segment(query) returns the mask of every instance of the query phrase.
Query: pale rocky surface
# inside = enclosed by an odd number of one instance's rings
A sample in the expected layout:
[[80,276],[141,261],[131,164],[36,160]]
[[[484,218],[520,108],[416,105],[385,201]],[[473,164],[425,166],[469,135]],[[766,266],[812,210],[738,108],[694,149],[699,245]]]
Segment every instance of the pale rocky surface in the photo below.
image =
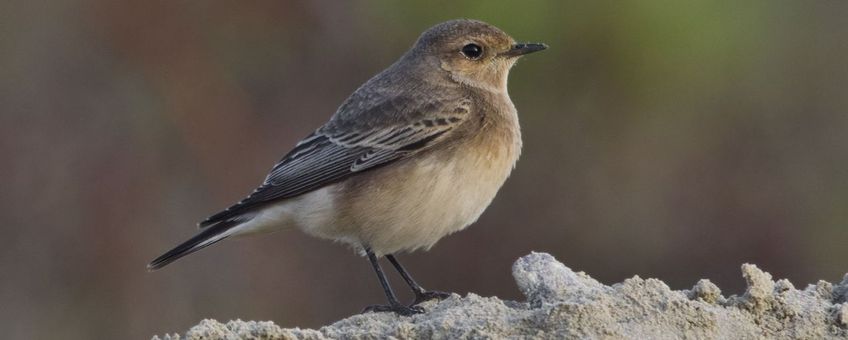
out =
[[848,274],[839,285],[821,281],[798,291],[788,280],[773,281],[771,275],[750,264],[742,265],[742,274],[748,286],[743,295],[724,297],[719,288],[708,280],[699,280],[691,290],[673,291],[661,280],[634,277],[608,287],[581,272],[574,272],[548,254],[533,253],[519,259],[513,266],[513,275],[519,288],[527,298],[526,302],[503,301],[495,297],[483,297],[473,294],[463,297],[455,295],[445,301],[424,303],[426,313],[409,317],[401,317],[388,313],[371,313],[352,316],[316,330],[294,328],[284,329],[271,322],[233,321],[223,324],[213,320],[204,320],[181,336],[174,334],[153,339],[392,339],[500,339],[505,338],[606,339],[848,339]]

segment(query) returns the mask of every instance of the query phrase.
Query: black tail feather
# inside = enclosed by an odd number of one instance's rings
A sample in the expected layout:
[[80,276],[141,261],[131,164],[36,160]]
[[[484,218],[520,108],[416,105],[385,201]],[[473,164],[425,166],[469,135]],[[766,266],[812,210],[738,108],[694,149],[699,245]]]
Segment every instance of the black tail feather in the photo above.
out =
[[232,220],[228,221],[223,221],[208,227],[204,229],[196,235],[150,262],[147,267],[150,272],[161,268],[185,256],[200,250],[208,246],[218,242],[226,238],[226,237],[204,244],[204,242],[244,222],[244,220]]

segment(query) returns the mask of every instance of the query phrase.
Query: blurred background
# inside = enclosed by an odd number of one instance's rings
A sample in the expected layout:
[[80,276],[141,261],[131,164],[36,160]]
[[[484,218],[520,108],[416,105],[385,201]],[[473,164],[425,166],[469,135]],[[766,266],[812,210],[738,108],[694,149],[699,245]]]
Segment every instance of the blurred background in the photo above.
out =
[[[547,42],[552,48],[522,60],[512,72],[509,91],[520,113],[526,143],[518,167],[482,218],[470,228],[443,240],[429,252],[398,256],[426,288],[522,300],[510,276],[511,262],[531,251],[544,251],[608,284],[636,275],[663,279],[674,289],[688,289],[700,278],[711,278],[727,295],[743,292],[739,265],[748,261],[801,287],[820,279],[837,282],[848,269],[848,27],[848,1],[558,1],[273,1],[231,2],[64,0],[46,2],[13,0],[0,3],[0,240],[0,326],[6,338],[120,339],[183,331],[203,318],[271,320],[285,327],[317,327],[356,313],[364,306],[385,300],[368,262],[340,245],[307,237],[296,230],[221,243],[151,274],[144,269],[149,260],[194,234],[196,222],[242,198],[261,182],[268,170],[294,143],[322,124],[357,86],[394,61],[429,26],[456,17],[477,18],[499,26],[519,40]],[[411,297],[399,279],[394,288],[406,299]]]

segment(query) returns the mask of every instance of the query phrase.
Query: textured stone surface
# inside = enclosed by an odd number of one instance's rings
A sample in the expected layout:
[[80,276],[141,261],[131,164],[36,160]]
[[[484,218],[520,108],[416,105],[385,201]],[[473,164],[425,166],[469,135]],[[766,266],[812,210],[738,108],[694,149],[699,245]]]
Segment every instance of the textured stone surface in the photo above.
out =
[[388,313],[371,313],[352,316],[317,330],[305,329],[283,329],[271,322],[233,321],[223,324],[213,320],[204,320],[181,336],[174,334],[153,339],[347,339],[422,338],[433,339],[560,338],[603,339],[676,339],[683,338],[762,339],[766,338],[807,339],[848,338],[848,276],[838,285],[822,281],[798,291],[788,280],[773,281],[771,275],[750,264],[742,265],[742,273],[748,287],[741,296],[723,297],[719,288],[708,280],[699,280],[691,290],[675,291],[659,280],[634,277],[612,286],[603,285],[582,272],[574,272],[548,254],[533,253],[519,259],[513,266],[513,275],[520,291],[528,298],[526,302],[503,301],[495,297],[481,297],[473,294],[463,297],[455,295],[444,301],[424,303],[426,313],[409,317],[401,317]]

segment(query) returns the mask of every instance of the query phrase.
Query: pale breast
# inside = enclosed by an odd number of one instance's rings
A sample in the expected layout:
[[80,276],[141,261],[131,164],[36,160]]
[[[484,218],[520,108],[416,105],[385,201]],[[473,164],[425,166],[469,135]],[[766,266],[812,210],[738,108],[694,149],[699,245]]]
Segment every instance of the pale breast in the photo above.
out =
[[465,141],[374,171],[357,183],[344,189],[346,205],[339,212],[339,223],[329,232],[341,240],[359,242],[380,254],[385,254],[430,247],[444,236],[462,229],[474,222],[491,202],[511,171],[520,152],[520,137],[515,129],[498,129],[489,131],[483,131]]

